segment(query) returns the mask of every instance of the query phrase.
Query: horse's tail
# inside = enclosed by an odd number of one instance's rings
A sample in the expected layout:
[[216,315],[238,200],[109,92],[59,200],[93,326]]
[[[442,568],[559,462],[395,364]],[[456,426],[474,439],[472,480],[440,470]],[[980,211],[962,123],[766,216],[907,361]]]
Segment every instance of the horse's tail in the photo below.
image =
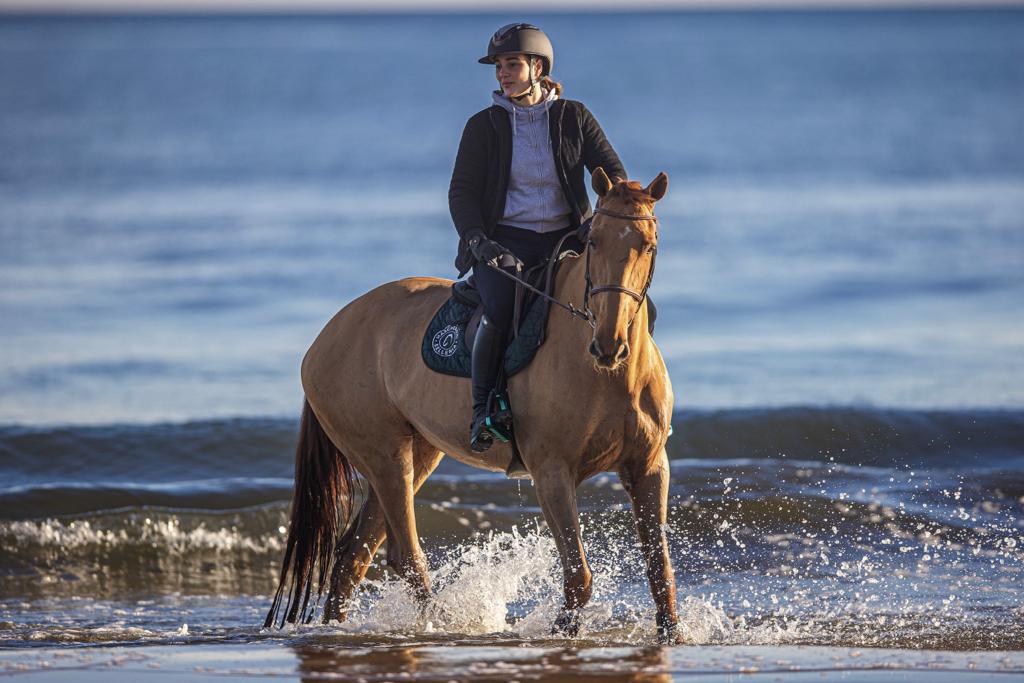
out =
[[[316,603],[310,608],[314,574],[318,568],[316,596],[318,601],[326,585],[334,554],[336,540],[351,522],[355,472],[343,453],[332,443],[306,399],[302,413],[299,439],[296,452],[295,479],[286,547],[277,590],[270,610],[264,622],[264,628],[273,626],[282,607],[285,611],[280,623],[311,620]],[[287,590],[287,604],[281,604]]]

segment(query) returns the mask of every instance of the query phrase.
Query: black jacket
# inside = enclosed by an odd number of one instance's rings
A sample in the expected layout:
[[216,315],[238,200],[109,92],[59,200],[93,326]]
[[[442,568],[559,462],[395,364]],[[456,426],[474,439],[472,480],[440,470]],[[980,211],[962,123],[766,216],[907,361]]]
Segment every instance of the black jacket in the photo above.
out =
[[[475,260],[467,245],[468,238],[479,232],[489,236],[504,213],[512,156],[512,130],[508,112],[496,104],[471,117],[466,124],[459,147],[449,189],[449,207],[460,241],[455,264],[461,278],[472,266]],[[583,171],[585,167],[591,173],[600,166],[610,176],[626,177],[625,170],[594,116],[581,102],[570,100],[556,100],[549,109],[550,130],[556,170],[576,227],[592,214]]]

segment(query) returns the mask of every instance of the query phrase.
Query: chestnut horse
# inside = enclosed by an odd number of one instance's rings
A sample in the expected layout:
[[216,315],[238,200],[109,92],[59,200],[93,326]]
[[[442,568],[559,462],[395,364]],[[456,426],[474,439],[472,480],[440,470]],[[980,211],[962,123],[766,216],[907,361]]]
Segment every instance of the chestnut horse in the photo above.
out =
[[[421,333],[452,291],[450,279],[410,278],[380,286],[348,304],[330,320],[303,358],[301,377],[306,399],[296,459],[295,491],[279,587],[266,622],[309,620],[325,588],[324,621],[345,619],[347,604],[381,544],[387,539],[387,563],[411,584],[421,602],[430,598],[430,579],[416,530],[414,495],[445,454],[474,467],[505,472],[512,458],[510,446],[496,442],[486,453],[472,453],[468,439],[471,403],[468,379],[439,374],[427,368],[421,357]],[[645,188],[635,182],[608,178],[600,167],[591,178],[599,200],[585,257],[568,258],[561,267],[554,296],[561,301],[588,302],[590,326],[557,310],[550,316],[547,339],[529,366],[507,382],[522,460],[534,482],[539,503],[557,546],[563,568],[564,603],[552,632],[575,636],[580,610],[591,598],[592,578],[582,543],[575,492],[580,482],[601,472],[615,471],[630,496],[656,610],[659,640],[678,641],[674,578],[665,533],[669,468],[665,449],[674,399],[664,361],[649,333],[645,294],[652,275],[658,234],[653,206],[667,191],[667,176],[662,172]],[[352,491],[356,470],[370,485],[360,510],[353,516]]]

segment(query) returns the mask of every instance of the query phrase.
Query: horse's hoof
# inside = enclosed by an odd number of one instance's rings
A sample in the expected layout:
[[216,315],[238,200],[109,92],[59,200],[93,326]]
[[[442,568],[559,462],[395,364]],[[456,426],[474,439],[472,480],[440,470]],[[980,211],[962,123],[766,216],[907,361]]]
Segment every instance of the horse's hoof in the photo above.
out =
[[325,625],[331,622],[344,622],[347,616],[347,606],[342,600],[329,596],[324,606],[321,621]]
[[561,636],[569,638],[576,638],[579,632],[580,616],[578,610],[573,610],[563,609],[557,618],[552,628],[551,634],[557,636]]
[[657,632],[657,641],[659,645],[682,645],[693,644],[681,632],[677,623],[673,623],[663,626],[659,626]]
[[446,624],[452,623],[454,617],[449,607],[435,600],[432,600],[427,603],[420,603],[418,614],[420,626],[425,630],[431,630],[426,628],[426,624],[430,624],[432,628],[439,628]]

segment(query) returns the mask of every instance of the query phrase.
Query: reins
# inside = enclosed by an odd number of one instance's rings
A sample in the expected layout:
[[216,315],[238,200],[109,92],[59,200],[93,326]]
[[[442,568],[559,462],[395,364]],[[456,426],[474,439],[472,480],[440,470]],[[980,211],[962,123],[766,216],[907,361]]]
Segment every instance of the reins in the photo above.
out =
[[[586,227],[585,262],[585,289],[582,309],[576,308],[571,301],[565,303],[532,286],[520,277],[509,272],[500,267],[490,266],[496,271],[539,296],[569,312],[571,316],[587,322],[596,330],[596,317],[588,304],[593,295],[605,292],[616,292],[625,294],[637,301],[638,305],[631,318],[629,324],[631,326],[645,299],[653,278],[658,247],[653,247],[651,265],[646,282],[639,293],[623,286],[610,284],[594,287],[591,279],[590,254],[593,243],[589,236],[592,219],[583,225]],[[594,213],[632,221],[652,221],[658,226],[658,218],[652,214],[627,214],[610,211],[598,205]],[[573,233],[569,233],[560,240],[551,258],[558,258],[564,241]]]
[[[552,303],[557,305],[569,312],[572,317],[580,319],[590,323],[593,328],[596,324],[593,320],[593,314],[588,310],[582,310],[575,307],[571,301],[567,304],[555,298],[535,287],[529,284],[523,279],[500,267],[491,266],[494,270],[517,283],[517,284]],[[569,233],[560,240],[553,253],[552,258],[557,258],[565,241],[573,233]]]

